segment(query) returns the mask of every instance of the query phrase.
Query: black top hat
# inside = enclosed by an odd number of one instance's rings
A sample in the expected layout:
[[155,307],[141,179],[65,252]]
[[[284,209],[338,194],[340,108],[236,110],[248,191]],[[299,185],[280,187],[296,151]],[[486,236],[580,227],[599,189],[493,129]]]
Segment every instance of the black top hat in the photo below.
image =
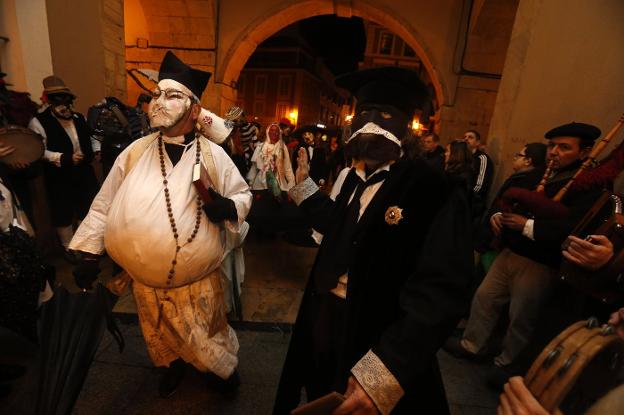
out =
[[176,81],[187,87],[199,100],[210,78],[211,74],[210,72],[195,69],[184,63],[171,51],[167,51],[159,69],[159,81],[166,79],[171,79]]
[[413,116],[417,108],[421,108],[429,97],[428,89],[415,71],[399,67],[378,67],[350,73],[341,76],[336,79],[336,85],[350,91],[358,99],[358,105],[369,104],[391,105],[403,112],[409,119]]
[[545,138],[550,139],[557,137],[577,137],[583,142],[589,144],[593,143],[601,134],[601,130],[597,127],[589,124],[573,122],[559,126],[552,129],[545,134]]

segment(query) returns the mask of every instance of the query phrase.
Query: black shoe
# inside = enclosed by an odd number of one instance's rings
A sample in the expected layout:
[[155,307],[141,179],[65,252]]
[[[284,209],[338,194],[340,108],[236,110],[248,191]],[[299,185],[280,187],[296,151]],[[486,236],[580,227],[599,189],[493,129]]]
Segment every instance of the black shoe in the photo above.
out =
[[486,382],[489,387],[494,390],[498,392],[502,392],[504,386],[513,375],[507,367],[503,367],[492,364],[488,369],[486,376]]
[[236,369],[230,376],[225,380],[214,374],[208,371],[205,375],[209,385],[209,387],[225,395],[229,395],[235,393],[240,385],[240,378]]
[[159,395],[163,398],[167,398],[171,396],[176,390],[181,382],[184,376],[185,368],[185,363],[180,359],[176,359],[178,360],[173,361],[162,376],[159,383]]
[[464,359],[476,359],[477,355],[467,350],[462,346],[461,342],[461,338],[452,336],[447,339],[447,340],[443,346],[443,349],[453,356],[457,358]]

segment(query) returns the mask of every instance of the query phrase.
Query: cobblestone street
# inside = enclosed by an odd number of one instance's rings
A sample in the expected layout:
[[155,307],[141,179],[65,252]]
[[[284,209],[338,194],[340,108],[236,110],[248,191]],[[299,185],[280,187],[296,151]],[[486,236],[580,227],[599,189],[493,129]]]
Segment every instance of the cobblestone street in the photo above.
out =
[[[125,414],[260,414],[271,414],[273,402],[290,337],[290,325],[294,322],[305,284],[316,250],[289,245],[280,239],[258,241],[252,234],[245,247],[246,273],[242,296],[244,322],[232,321],[240,342],[239,363],[241,385],[236,395],[228,398],[210,389],[202,376],[191,368],[187,369],[185,380],[174,395],[168,399],[159,399],[157,391],[159,374],[150,362],[138,324],[134,303],[131,296],[124,297],[115,308],[126,343],[124,353],[119,353],[117,346],[107,332],[101,344],[73,413],[86,415]],[[485,387],[484,368],[481,364],[456,360],[441,350],[438,355],[452,415],[477,415],[494,414],[498,395]],[[70,267],[60,259],[56,264],[58,269],[58,278],[71,287]],[[104,267],[103,276],[110,275],[110,267]]]

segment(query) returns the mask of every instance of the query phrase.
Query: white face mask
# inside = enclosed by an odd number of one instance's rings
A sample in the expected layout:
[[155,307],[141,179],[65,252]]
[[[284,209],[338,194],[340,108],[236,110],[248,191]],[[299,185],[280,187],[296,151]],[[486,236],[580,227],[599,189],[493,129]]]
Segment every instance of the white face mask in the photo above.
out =
[[161,93],[159,97],[151,100],[148,109],[148,113],[151,126],[155,128],[170,128],[174,126],[181,120],[182,120],[191,107],[191,92],[181,84],[173,80],[166,79],[158,82],[158,87],[161,91],[172,90],[176,90],[182,92],[182,94],[171,94]]

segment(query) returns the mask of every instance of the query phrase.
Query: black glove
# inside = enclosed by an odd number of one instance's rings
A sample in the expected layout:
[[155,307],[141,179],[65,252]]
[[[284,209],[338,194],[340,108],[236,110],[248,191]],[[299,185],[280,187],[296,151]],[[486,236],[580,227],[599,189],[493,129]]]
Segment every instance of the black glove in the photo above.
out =
[[77,286],[83,289],[91,289],[93,283],[96,279],[101,270],[99,267],[99,261],[92,259],[93,260],[82,259],[74,268],[72,272]]
[[238,216],[235,205],[233,201],[220,195],[211,188],[209,188],[208,191],[213,200],[212,202],[203,206],[204,211],[211,222],[216,223],[226,220],[237,220]]

